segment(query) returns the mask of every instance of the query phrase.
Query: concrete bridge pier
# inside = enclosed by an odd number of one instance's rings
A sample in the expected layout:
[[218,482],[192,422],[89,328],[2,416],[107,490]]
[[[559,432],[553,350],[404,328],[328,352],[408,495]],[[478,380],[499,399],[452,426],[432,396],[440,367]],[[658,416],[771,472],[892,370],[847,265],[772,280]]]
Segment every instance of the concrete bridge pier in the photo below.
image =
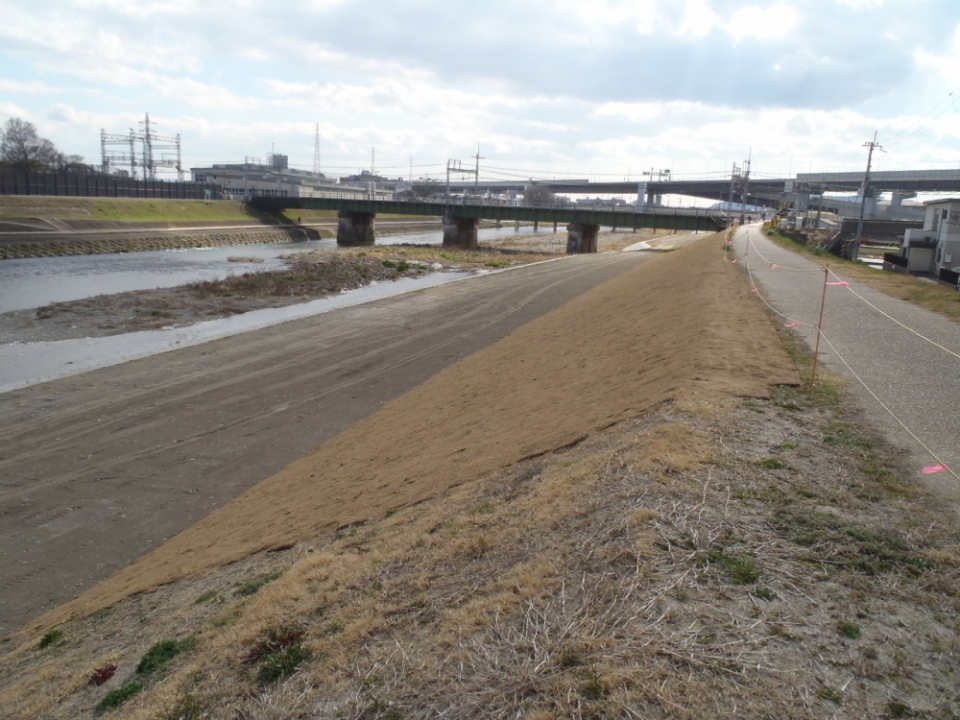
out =
[[457,247],[473,249],[478,248],[478,238],[477,234],[478,220],[474,218],[465,218],[444,216],[443,221],[443,247]]
[[375,245],[375,214],[370,213],[339,211],[338,219],[337,244],[342,246]]
[[567,226],[568,235],[567,248],[567,254],[590,253],[597,253],[598,249],[597,238],[599,229],[598,225],[585,224],[581,223],[572,223]]

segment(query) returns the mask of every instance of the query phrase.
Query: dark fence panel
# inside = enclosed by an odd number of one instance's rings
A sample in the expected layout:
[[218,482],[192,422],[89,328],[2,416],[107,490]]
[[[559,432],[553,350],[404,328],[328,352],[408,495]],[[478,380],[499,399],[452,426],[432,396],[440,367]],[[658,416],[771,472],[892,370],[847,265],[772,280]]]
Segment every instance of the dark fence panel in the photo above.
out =
[[960,289],[960,273],[946,269],[941,269],[939,273],[939,278],[940,282],[951,286]]
[[884,262],[904,268],[908,267],[908,258],[902,256],[898,254],[890,253],[884,253],[883,258]]
[[222,195],[217,185],[203,183],[155,180],[145,181],[120,176],[74,173],[28,173],[0,172],[0,195],[149,198],[204,200],[208,190],[210,199],[222,199]]

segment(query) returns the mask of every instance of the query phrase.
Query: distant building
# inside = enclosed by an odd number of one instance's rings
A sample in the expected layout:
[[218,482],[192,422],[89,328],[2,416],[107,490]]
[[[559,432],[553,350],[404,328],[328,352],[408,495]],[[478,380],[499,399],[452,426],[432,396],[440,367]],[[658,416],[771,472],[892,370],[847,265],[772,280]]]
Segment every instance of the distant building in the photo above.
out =
[[910,229],[905,232],[902,249],[902,254],[907,257],[909,271],[937,273],[942,269],[953,270],[960,268],[960,197],[925,202],[926,213],[923,229]]
[[219,186],[225,198],[244,200],[254,196],[363,199],[392,199],[393,193],[380,187],[342,184],[321,174],[289,168],[287,155],[272,154],[268,156],[268,163],[264,164],[255,158],[246,158],[245,163],[231,164],[216,164],[206,167],[190,168],[194,182],[211,183]]

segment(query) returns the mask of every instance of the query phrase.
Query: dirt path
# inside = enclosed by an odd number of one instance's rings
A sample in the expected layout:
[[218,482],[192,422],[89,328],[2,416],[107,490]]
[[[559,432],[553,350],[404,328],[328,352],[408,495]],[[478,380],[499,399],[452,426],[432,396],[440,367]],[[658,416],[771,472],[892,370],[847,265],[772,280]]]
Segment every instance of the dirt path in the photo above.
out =
[[518,327],[645,260],[610,254],[578,257],[484,277],[290,323],[59,380],[0,395],[0,554],[6,569],[0,582],[0,636],[119,570],[255,484],[447,366],[505,336]]
[[[922,483],[953,508],[954,516],[960,520],[960,481],[949,471],[924,475],[921,469],[945,463],[952,471],[960,473],[960,416],[957,411],[960,392],[960,327],[957,323],[844,277],[849,286],[828,286],[822,332],[829,342],[821,342],[821,360],[825,366],[851,379],[851,387],[872,420],[895,443],[911,454],[915,482]],[[757,227],[745,227],[735,234],[735,249],[741,263],[749,267],[767,300],[788,318],[783,322],[800,322],[796,330],[813,349],[823,289],[823,267],[768,240]],[[923,447],[904,429],[906,425],[927,447]],[[902,326],[906,325],[932,342],[927,341]],[[880,403],[881,402],[904,424],[900,424]],[[747,253],[747,237],[752,244]],[[856,378],[862,378],[869,391]]]

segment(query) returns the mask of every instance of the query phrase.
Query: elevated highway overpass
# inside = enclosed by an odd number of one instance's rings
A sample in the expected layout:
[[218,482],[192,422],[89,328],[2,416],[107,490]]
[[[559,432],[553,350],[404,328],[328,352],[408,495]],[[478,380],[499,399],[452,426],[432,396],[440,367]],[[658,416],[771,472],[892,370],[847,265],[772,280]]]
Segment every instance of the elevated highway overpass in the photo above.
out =
[[255,197],[250,203],[258,210],[272,212],[288,209],[337,210],[339,218],[337,240],[339,245],[375,245],[375,218],[377,214],[392,214],[442,217],[444,226],[443,241],[444,246],[477,247],[477,226],[480,219],[564,224],[568,232],[567,248],[569,253],[597,252],[597,235],[601,226],[634,230],[646,228],[680,231],[716,231],[726,227],[726,218],[700,209],[658,208],[639,213],[632,206],[619,210],[609,208],[588,210],[569,207],[536,207],[504,204],[492,201],[469,204],[283,197]]
[[[719,179],[592,182],[588,180],[497,181],[477,184],[466,182],[450,183],[451,190],[457,192],[470,192],[475,188],[497,192],[522,192],[531,184],[548,187],[555,193],[567,195],[644,195],[645,206],[651,206],[656,196],[674,194],[736,204],[744,201],[742,178],[735,178],[733,185],[728,177]],[[864,172],[840,172],[836,173],[801,173],[792,178],[772,178],[750,177],[745,204],[776,208],[788,202],[798,209],[807,209],[811,195],[817,196],[824,192],[858,192],[863,184]],[[909,197],[918,192],[960,192],[960,170],[907,170],[870,173],[870,187],[880,192],[892,192],[896,200]]]

